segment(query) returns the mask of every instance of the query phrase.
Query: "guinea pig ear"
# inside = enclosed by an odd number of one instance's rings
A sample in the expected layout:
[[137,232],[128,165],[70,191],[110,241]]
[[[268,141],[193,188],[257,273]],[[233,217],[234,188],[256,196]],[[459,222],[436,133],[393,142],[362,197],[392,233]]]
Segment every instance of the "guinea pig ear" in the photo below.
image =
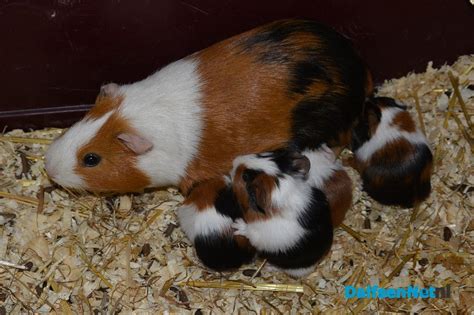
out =
[[117,139],[123,143],[126,147],[138,155],[144,154],[145,153],[149,151],[153,148],[153,143],[146,139],[138,135],[131,133],[122,133],[117,136]]
[[291,158],[293,158],[292,163],[292,167],[293,175],[297,175],[302,177],[306,177],[311,167],[311,163],[307,157],[299,153],[298,153]]
[[120,86],[115,83],[108,83],[110,84],[103,85],[100,90],[100,94],[98,94],[102,97],[108,97],[116,95],[118,93],[119,87]]

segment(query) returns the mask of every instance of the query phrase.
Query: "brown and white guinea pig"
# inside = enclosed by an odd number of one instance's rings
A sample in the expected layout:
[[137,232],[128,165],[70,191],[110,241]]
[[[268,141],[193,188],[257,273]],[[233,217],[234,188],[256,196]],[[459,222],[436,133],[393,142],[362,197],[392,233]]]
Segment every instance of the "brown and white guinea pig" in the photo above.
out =
[[[312,272],[314,267],[329,250],[333,239],[333,220],[336,219],[336,224],[340,224],[346,211],[350,207],[352,192],[350,178],[346,175],[341,177],[336,175],[342,168],[339,164],[335,164],[334,154],[328,149],[306,151],[302,154],[295,151],[281,150],[261,154],[239,157],[235,160],[232,173],[233,189],[243,210],[243,219],[237,219],[233,225],[236,235],[245,236],[256,249],[259,255],[291,276],[300,277]],[[338,204],[339,208],[334,210],[344,212],[332,217],[330,204]],[[330,194],[325,195],[326,185],[332,186]],[[328,200],[328,197],[345,200],[341,202]],[[342,189],[333,189],[337,185]],[[338,190],[338,195],[331,194]]]
[[361,114],[365,98],[372,93],[371,76],[349,40],[330,28],[311,21],[297,20],[281,20],[262,26],[225,40],[170,64],[141,81],[125,85],[109,84],[103,87],[94,107],[83,119],[52,143],[46,155],[46,169],[50,177],[60,185],[94,191],[128,192],[156,186],[177,185],[185,196],[195,184],[229,172],[234,158],[240,155],[262,152],[286,146],[298,149],[313,148],[324,142],[332,147],[350,144],[350,131],[356,118]]
[[177,212],[180,225],[187,236],[192,242],[195,248],[197,255],[204,265],[215,270],[221,271],[238,268],[243,264],[248,263],[255,257],[255,250],[250,244],[246,238],[239,236],[233,234],[232,224],[234,220],[242,217],[242,212],[238,203],[235,197],[228,177],[221,176],[215,179],[211,179],[201,185],[196,186],[191,192]]
[[394,99],[386,97],[377,97],[367,102],[365,116],[354,129],[352,148],[354,152],[354,159],[353,164],[361,175],[363,182],[363,189],[374,199],[383,204],[411,207],[427,198],[431,190],[431,178],[433,158],[427,139],[420,131],[404,105],[397,103]]

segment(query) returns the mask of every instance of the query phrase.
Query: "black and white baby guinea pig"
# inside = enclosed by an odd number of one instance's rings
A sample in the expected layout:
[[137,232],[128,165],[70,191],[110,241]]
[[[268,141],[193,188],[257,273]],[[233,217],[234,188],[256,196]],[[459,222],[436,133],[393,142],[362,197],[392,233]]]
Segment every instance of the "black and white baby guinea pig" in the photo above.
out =
[[418,128],[404,105],[397,103],[394,99],[386,97],[377,97],[367,101],[363,119],[356,126],[353,132],[352,149],[354,153],[353,165],[361,175],[363,182],[363,189],[374,199],[383,204],[390,205],[396,205],[404,207],[412,207],[426,199],[431,191],[431,177],[433,166],[433,156],[426,138]]
[[[331,217],[330,203],[323,189],[339,166],[333,168],[330,163],[335,161],[333,154],[328,161],[328,151],[324,150],[307,151],[303,154],[284,149],[266,153],[242,156],[235,159],[232,172],[232,178],[233,188],[238,201],[242,207],[243,219],[237,219],[233,226],[237,235],[245,236],[256,249],[259,255],[291,276],[300,277],[311,273],[318,262],[330,249],[333,238],[333,223]],[[349,178],[349,185],[345,184],[339,186],[351,187]],[[351,196],[351,188],[346,193]],[[322,160],[324,165],[318,165]]]
[[232,224],[234,220],[242,217],[242,213],[239,205],[235,197],[228,177],[222,176],[205,182],[198,185],[193,189],[177,212],[180,225],[187,236],[192,242],[195,248],[197,255],[204,265],[212,269],[219,271],[223,271],[238,268],[243,264],[248,263],[255,257],[255,250],[246,238],[233,233]]

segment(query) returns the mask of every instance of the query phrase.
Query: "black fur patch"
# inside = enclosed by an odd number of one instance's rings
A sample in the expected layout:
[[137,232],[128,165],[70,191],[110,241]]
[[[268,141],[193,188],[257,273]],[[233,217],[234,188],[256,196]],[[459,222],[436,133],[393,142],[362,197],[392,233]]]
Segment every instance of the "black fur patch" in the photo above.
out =
[[217,271],[221,271],[238,268],[244,264],[249,263],[255,257],[255,252],[249,248],[240,248],[234,239],[230,236],[227,237],[217,234],[209,236],[198,235],[195,239],[194,244],[197,255],[202,262],[208,267]]
[[275,44],[271,45],[273,46],[266,47],[269,48],[259,53],[257,59],[259,62],[267,64],[283,64],[281,65],[290,64],[292,61],[292,56],[280,46]]
[[[325,194],[318,188],[312,187],[311,200],[307,210],[302,213],[298,219],[299,224],[306,229],[310,230],[319,229],[323,222],[331,222],[330,217],[330,210],[328,201]],[[332,224],[330,224],[331,228],[332,230]]]
[[365,102],[365,104],[363,113],[353,128],[352,133],[352,137],[351,150],[354,152],[360,148],[365,142],[369,141],[372,137],[370,130],[369,115],[373,116],[376,121],[380,122],[382,114],[380,109],[374,101],[371,99]]
[[271,160],[276,164],[280,171],[284,174],[290,174],[294,173],[293,160],[291,156],[292,152],[292,150],[285,148],[281,148],[283,149],[278,149],[273,151],[272,153]]
[[372,97],[372,102],[374,102],[376,106],[379,105],[379,106],[394,107],[404,110],[407,110],[407,106],[402,104],[397,103],[395,99],[388,97],[374,97],[373,99]]
[[246,39],[240,45],[246,50],[250,50],[254,48],[259,45],[270,45],[275,43],[279,44],[293,34],[297,32],[314,33],[314,28],[323,27],[315,22],[299,20],[281,20],[270,24],[265,28],[261,31],[253,36]]
[[249,184],[253,182],[258,175],[263,173],[263,171],[251,169],[245,169],[242,175],[242,178],[246,184]]
[[298,62],[293,66],[291,68],[291,77],[289,85],[289,92],[297,94],[305,94],[310,86],[317,80],[324,81],[328,84],[332,84],[333,83],[326,70],[322,64],[318,63],[317,58],[310,55],[305,60]]
[[360,119],[355,126],[352,131],[351,144],[351,150],[354,152],[358,150],[365,142],[369,141],[371,137],[370,132],[370,130],[367,121],[364,119]]
[[305,212],[298,220],[301,225],[308,230],[306,236],[300,240],[296,246],[284,252],[273,252],[263,251],[259,253],[262,257],[267,258],[269,262],[281,268],[288,269],[309,267],[318,262],[329,250],[332,244],[333,238],[333,229],[329,206],[326,198],[323,192],[313,187],[312,200]]
[[[428,164],[432,162],[433,156],[428,146],[424,145],[417,145],[415,149],[415,154],[412,158],[401,161],[399,157],[395,156],[387,157],[387,159],[382,161],[381,160],[371,161],[367,169],[362,173],[363,188],[372,198],[385,205],[394,205],[408,208],[413,207],[415,202],[425,200],[429,195],[431,191],[431,182],[421,182],[421,173]],[[375,179],[380,179],[381,185],[375,185]]]
[[[239,268],[242,264],[249,263],[255,255],[255,251],[249,248],[240,248],[232,236],[233,235],[223,235],[216,233],[207,236],[199,235],[195,237],[194,244],[197,255],[202,262],[208,267],[215,270],[220,271]],[[214,204],[217,212],[234,220],[238,218],[242,218],[242,211],[233,191],[232,187],[228,186],[219,191]]]
[[231,187],[226,187],[218,192],[217,197],[215,201],[215,205],[216,211],[223,215],[230,217],[234,220],[242,217],[242,211],[240,206]]
[[[280,179],[286,174],[294,177],[298,177],[302,178],[306,177],[308,171],[311,166],[309,160],[298,151],[296,149],[286,148],[281,148],[283,149],[278,149],[272,152],[271,159],[277,166],[280,171],[277,175]],[[276,182],[277,186],[279,186],[279,181],[277,177]],[[304,164],[303,160],[308,161]]]
[[344,113],[342,110],[344,99],[343,97],[327,95],[319,98],[308,97],[299,102],[293,110],[292,115],[292,129],[293,137],[290,146],[296,150],[313,149],[317,149],[322,143],[326,143],[332,141],[337,141],[338,134],[350,128],[352,121],[352,116],[348,113]]
[[[237,44],[241,52],[256,55],[256,62],[267,63],[277,63],[288,70],[288,93],[290,97],[302,98],[302,101],[293,109],[292,140],[289,145],[298,150],[318,148],[320,144],[331,141],[337,144],[339,139],[338,134],[352,128],[352,123],[360,116],[365,98],[366,68],[364,64],[348,39],[331,28],[312,21],[298,20],[281,20],[268,25],[252,36],[244,39]],[[288,40],[296,34],[308,34],[316,39],[306,43],[294,42]],[[310,86],[316,82],[321,82],[326,85],[325,92],[317,91],[310,93]]]

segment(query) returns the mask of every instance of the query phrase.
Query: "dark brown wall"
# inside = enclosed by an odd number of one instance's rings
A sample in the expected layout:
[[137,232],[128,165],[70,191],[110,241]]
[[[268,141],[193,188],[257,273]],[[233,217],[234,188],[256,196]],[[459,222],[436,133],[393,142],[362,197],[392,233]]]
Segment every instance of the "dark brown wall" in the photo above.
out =
[[457,56],[474,52],[474,7],[466,0],[405,0],[393,1],[327,0],[323,1],[311,0],[219,0],[96,0],[16,1],[0,0],[0,128],[6,125],[10,128],[34,128],[46,126],[67,126],[81,117],[87,107],[76,104],[92,104],[101,84],[112,81],[122,83],[139,80],[163,65],[232,35],[276,19],[292,17],[314,19],[333,26],[353,39],[370,66],[378,83],[387,78],[402,76],[411,70],[423,71],[430,59],[437,65],[455,60]]

